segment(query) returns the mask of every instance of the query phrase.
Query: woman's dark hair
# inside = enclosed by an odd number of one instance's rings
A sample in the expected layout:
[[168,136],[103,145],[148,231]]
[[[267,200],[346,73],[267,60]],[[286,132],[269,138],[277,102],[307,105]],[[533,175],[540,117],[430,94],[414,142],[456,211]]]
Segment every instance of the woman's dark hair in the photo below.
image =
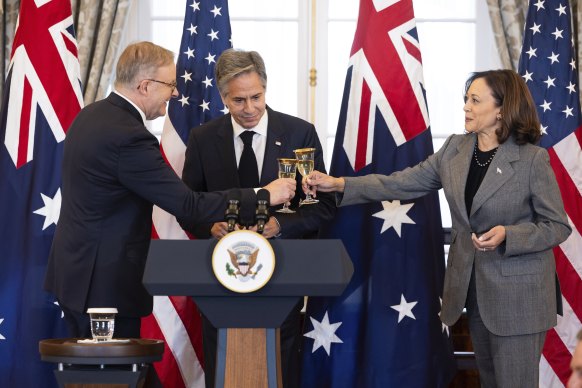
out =
[[465,96],[472,82],[480,78],[484,80],[491,90],[497,106],[501,107],[501,126],[496,132],[499,143],[504,143],[512,135],[517,143],[521,145],[528,143],[537,144],[541,135],[540,124],[533,99],[525,82],[518,74],[511,70],[488,70],[490,71],[477,72],[473,73],[466,82],[465,87]]

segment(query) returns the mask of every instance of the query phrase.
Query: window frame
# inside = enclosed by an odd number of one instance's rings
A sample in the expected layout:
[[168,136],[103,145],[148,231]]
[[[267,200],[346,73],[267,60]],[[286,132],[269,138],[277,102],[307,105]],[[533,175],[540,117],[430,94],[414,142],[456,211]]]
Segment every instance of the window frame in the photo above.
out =
[[[298,0],[297,25],[298,29],[297,76],[297,116],[314,123],[322,145],[327,167],[331,159],[332,146],[335,135],[335,129],[331,132],[330,128],[337,125],[338,117],[328,117],[328,86],[330,81],[328,77],[329,61],[327,55],[329,13],[328,6],[334,4],[333,0]],[[496,47],[491,25],[487,3],[482,1],[474,0],[476,5],[474,18],[417,18],[417,24],[429,22],[443,23],[458,22],[475,24],[475,71],[490,69],[501,68],[501,61]],[[152,40],[152,20],[175,20],[183,23],[180,17],[159,17],[152,14],[151,0],[131,3],[130,15],[122,46],[137,40]],[[452,127],[450,133],[433,133],[433,144],[436,151],[447,136],[458,131],[462,123]],[[448,206],[441,189],[440,196],[444,227],[450,226],[450,216]],[[314,88],[310,86],[310,72],[314,66],[317,73],[316,84]],[[248,17],[238,17],[231,12],[231,21],[256,20]],[[159,131],[154,131],[152,124],[148,122],[148,126],[159,138],[162,125],[158,125]],[[452,109],[461,109],[463,102],[459,99],[458,106],[452,101]],[[261,21],[270,20],[276,22],[277,18],[259,17]],[[269,94],[278,92],[270,89]],[[349,58],[345,57],[345,67]],[[357,13],[352,20],[356,21]],[[277,70],[269,69],[271,73]]]

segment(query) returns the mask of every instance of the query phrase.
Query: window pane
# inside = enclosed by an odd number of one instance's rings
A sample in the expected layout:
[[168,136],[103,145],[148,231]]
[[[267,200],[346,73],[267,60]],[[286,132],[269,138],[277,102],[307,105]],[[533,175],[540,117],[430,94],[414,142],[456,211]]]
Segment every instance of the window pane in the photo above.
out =
[[[158,0],[150,0],[150,6],[152,10],[152,17],[180,17],[182,20],[184,17],[186,4],[186,0],[159,1]],[[188,0],[188,4],[192,4],[192,0]]]
[[[413,5],[416,17],[426,19],[440,19],[444,18],[448,19],[455,18],[475,18],[476,13],[475,8],[475,1],[459,0],[413,0]],[[352,19],[357,17],[359,8],[359,1],[353,0],[329,0],[329,19]]]
[[333,137],[328,137],[326,138],[327,148],[328,151],[324,162],[329,174],[329,170],[331,166],[331,161],[335,143],[335,136]]
[[[451,227],[452,223],[449,205],[444,194],[444,192],[442,189],[438,191],[439,195],[440,208],[441,212],[441,218],[443,227]],[[446,138],[433,138],[433,147],[435,152],[439,150],[445,142]]]
[[463,97],[464,84],[470,72],[475,70],[475,47],[473,43],[475,38],[475,27],[473,23],[450,23],[421,23],[417,24],[423,61],[424,75],[432,132],[436,136],[444,136],[451,133],[462,133],[464,128]]
[[452,226],[452,221],[450,212],[450,208],[443,191],[441,188],[438,192],[439,196],[439,201],[440,205],[441,215],[442,226],[446,228]]
[[269,22],[231,21],[233,47],[246,50],[253,50],[259,52],[264,59],[268,77],[267,104],[272,108],[296,116],[298,108],[297,103],[298,67],[297,57],[298,43],[298,22]]
[[[356,25],[355,21],[343,21],[339,22],[328,22],[328,34],[329,38],[328,47],[328,98],[327,102],[328,110],[328,135],[335,135],[336,131],[344,88],[346,75],[348,67],[350,52],[354,36]],[[327,148],[330,151],[334,148]]]
[[183,20],[178,21],[152,21],[152,41],[172,51],[177,55],[179,50],[183,31]]
[[[232,20],[236,18],[251,18],[258,19],[266,17],[279,18],[284,18],[289,19],[298,17],[298,0],[281,0],[277,1],[267,0],[229,0],[229,12]],[[260,34],[255,37],[263,37],[264,34]]]
[[330,19],[356,19],[359,11],[359,1],[355,0],[329,0],[329,8],[328,10]]
[[470,18],[472,19],[476,17],[476,1],[458,0],[412,0],[416,18],[431,19],[437,19],[466,18]]

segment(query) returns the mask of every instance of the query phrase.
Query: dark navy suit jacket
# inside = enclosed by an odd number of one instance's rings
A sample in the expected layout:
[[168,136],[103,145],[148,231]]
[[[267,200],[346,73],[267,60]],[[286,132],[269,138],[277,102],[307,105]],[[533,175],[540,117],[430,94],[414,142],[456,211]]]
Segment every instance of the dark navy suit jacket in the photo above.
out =
[[[227,114],[192,129],[189,138],[182,178],[191,189],[197,191],[214,191],[240,187],[235,153],[231,115]],[[262,170],[260,177],[260,186],[263,186],[278,178],[278,169],[277,158],[295,158],[293,150],[301,148],[315,148],[315,170],[326,171],[323,159],[322,149],[314,126],[302,119],[275,111],[267,107],[268,121],[267,137]],[[297,207],[299,200],[304,196],[301,186],[301,175],[297,173],[296,178],[297,182],[296,195],[290,207],[298,211],[294,214],[285,214],[273,212],[282,206],[270,209],[271,215],[276,217],[281,226],[281,238],[294,238],[315,237],[325,221],[330,221],[335,215],[335,199],[330,193],[318,193],[319,204]],[[209,238],[211,224],[201,225],[180,219],[183,228],[191,232],[198,238]]]
[[[228,193],[195,193],[188,189],[162,158],[157,140],[146,128],[137,110],[119,95],[112,93],[106,99],[87,106],[78,115],[69,129],[65,140],[62,170],[62,207],[50,254],[45,281],[45,289],[55,294],[62,305],[74,311],[83,312],[90,307],[117,307],[120,316],[137,317],[148,315],[152,309],[152,298],[141,284],[152,230],[152,203],[172,214],[193,222],[210,222],[223,220]],[[240,190],[243,201],[251,208],[257,200],[253,189]]]

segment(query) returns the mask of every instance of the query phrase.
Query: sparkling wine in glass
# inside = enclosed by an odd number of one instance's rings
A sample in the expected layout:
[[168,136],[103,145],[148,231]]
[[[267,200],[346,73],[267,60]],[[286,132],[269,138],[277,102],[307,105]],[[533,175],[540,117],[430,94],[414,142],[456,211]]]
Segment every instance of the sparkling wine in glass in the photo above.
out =
[[[278,178],[290,178],[295,179],[296,173],[297,159],[285,158],[278,158]],[[281,209],[276,210],[276,212],[283,213],[295,213],[295,211],[289,208],[289,202],[286,202]]]
[[[297,160],[297,168],[303,177],[308,176],[314,169],[314,157],[316,149],[314,148],[303,148],[294,150]],[[314,204],[320,202],[316,199],[312,198],[310,194],[308,193],[305,198],[300,205]]]

